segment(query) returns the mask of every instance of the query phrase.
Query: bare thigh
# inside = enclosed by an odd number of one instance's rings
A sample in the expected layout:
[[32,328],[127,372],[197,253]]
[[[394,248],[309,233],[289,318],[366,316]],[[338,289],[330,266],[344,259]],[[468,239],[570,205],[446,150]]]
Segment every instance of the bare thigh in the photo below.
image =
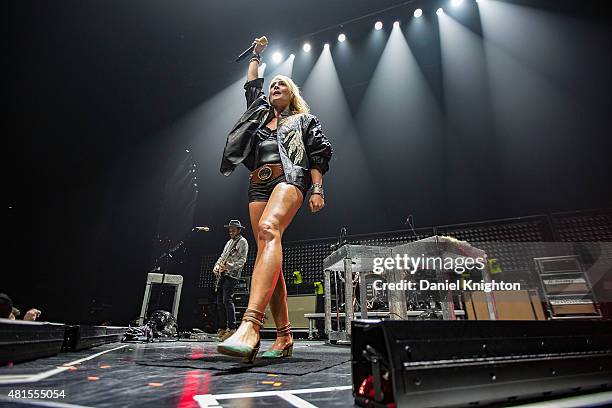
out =
[[283,182],[276,185],[268,201],[260,218],[259,223],[266,223],[278,226],[281,237],[288,226],[299,209],[303,201],[303,194],[299,187]]
[[257,202],[249,202],[249,212],[251,225],[254,239],[257,243],[258,249],[259,251],[259,242],[257,238],[258,230],[257,232],[259,221],[265,209],[267,202],[255,201]]

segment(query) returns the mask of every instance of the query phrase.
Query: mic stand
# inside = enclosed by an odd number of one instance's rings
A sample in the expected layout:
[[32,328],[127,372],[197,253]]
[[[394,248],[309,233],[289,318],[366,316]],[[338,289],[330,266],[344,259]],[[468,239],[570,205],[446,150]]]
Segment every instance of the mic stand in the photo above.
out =
[[[160,285],[160,290],[158,294],[157,299],[156,310],[159,310],[161,299],[163,293],[165,281],[165,277],[167,273],[170,260],[173,256],[174,252],[182,248],[186,241],[182,240],[172,248],[168,248],[167,251],[159,256],[155,263],[157,265],[159,261],[165,258],[165,264],[163,269],[158,266],[154,268],[153,267],[153,271],[162,271],[162,277]],[[168,247],[169,247],[171,241],[167,239]],[[189,231],[193,233],[193,230]]]
[[340,230],[340,235],[337,243],[330,246],[332,250],[333,251],[334,251],[340,248],[348,243],[348,242],[345,238],[347,234],[347,228],[343,226]]
[[[164,267],[162,271],[162,279],[160,285],[160,289],[158,293],[157,300],[156,310],[159,310],[161,298],[163,292],[165,280],[165,276],[167,272],[168,268],[169,260],[172,256],[170,252],[170,248],[168,248],[168,249],[166,253],[162,254],[160,258],[165,256],[165,263]],[[170,240],[168,240],[168,247],[169,247],[170,243]]]

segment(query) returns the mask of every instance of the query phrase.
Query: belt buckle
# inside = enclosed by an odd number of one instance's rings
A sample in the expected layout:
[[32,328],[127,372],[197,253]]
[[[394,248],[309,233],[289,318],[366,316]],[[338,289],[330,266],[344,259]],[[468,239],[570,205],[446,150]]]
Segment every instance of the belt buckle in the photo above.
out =
[[265,165],[257,171],[258,178],[262,181],[265,181],[269,179],[272,175],[272,171],[271,167]]

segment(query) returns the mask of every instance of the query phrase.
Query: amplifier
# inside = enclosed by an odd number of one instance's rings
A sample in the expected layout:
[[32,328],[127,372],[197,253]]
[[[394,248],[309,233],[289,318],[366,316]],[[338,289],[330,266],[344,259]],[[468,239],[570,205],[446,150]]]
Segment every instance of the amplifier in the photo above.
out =
[[594,302],[590,299],[574,298],[565,298],[561,299],[558,298],[549,300],[550,304],[555,315],[586,315],[590,314],[597,315],[598,311]]
[[[309,313],[314,313],[316,304],[316,296],[314,295],[294,296],[288,296],[287,301],[289,316],[289,320],[291,323],[293,329],[309,329],[309,323],[308,319],[304,317],[304,314]],[[265,323],[264,328],[268,329],[275,328],[275,323],[273,318],[271,318],[272,315],[268,306],[266,310],[266,315],[268,318]]]
[[575,279],[543,279],[544,284],[546,292],[550,294],[573,293],[585,293],[589,291],[589,288],[585,279],[583,278],[577,278]]
[[578,255],[566,255],[562,256],[534,258],[548,312],[551,319],[589,318],[602,317],[597,303],[593,293],[591,284]]

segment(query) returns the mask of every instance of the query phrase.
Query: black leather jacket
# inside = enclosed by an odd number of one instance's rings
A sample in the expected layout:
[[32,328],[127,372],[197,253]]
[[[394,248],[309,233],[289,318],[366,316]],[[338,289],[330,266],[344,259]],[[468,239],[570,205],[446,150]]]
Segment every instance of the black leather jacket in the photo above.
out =
[[[287,182],[307,191],[311,186],[310,168],[316,167],[323,173],[327,172],[333,151],[329,141],[322,132],[321,124],[313,114],[293,114],[287,108],[281,115],[277,129],[277,138],[281,160]],[[255,170],[256,131],[267,124],[274,117],[274,111],[263,91],[263,77],[245,83],[247,110],[233,127],[227,138],[220,170],[225,176],[229,176],[234,170],[238,164],[242,163],[251,171]]]

